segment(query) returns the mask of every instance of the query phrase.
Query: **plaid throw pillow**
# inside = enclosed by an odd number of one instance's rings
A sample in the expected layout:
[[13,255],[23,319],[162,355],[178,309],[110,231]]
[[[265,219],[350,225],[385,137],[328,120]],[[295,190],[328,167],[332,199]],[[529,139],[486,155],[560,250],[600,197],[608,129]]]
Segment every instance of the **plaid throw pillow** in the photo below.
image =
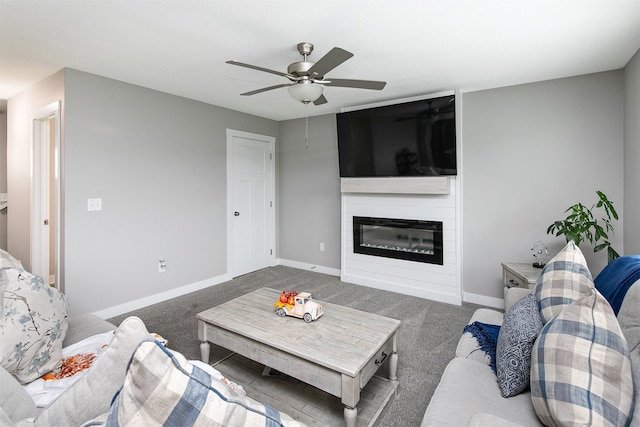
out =
[[634,395],[630,357],[627,345],[612,309],[606,300],[597,290],[593,289],[592,294],[568,306],[558,315],[543,327],[532,353],[531,388],[532,403],[538,416],[544,424],[549,426],[566,425],[625,426],[632,412]]
[[173,353],[156,341],[144,341],[136,350],[131,360],[123,387],[114,398],[107,421],[107,426],[121,426],[138,425],[147,427],[164,425],[185,427],[194,426],[263,426],[268,427],[283,426],[279,412],[271,407],[244,396],[238,395],[222,382],[212,378],[208,373],[190,363],[180,353]]
[[534,292],[542,321],[545,324],[561,311],[564,307],[581,298],[590,294],[590,290],[594,287],[592,276],[588,268],[587,263],[581,251],[572,240],[545,266],[535,285]]

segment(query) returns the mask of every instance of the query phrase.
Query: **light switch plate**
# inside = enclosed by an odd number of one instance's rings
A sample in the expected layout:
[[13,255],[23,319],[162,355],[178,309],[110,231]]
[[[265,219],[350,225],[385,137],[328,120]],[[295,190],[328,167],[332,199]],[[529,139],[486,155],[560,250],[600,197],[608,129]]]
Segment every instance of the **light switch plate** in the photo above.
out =
[[102,209],[102,199],[100,198],[95,198],[91,199],[88,199],[87,208],[88,211],[101,211]]

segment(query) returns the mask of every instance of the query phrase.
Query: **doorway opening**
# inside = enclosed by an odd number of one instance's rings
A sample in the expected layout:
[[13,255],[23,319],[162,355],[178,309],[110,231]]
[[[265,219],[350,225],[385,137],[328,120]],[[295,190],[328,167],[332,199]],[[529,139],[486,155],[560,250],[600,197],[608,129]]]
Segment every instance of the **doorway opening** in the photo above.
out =
[[33,273],[44,278],[50,285],[64,291],[61,268],[60,215],[61,210],[60,197],[60,100],[37,110],[32,116],[31,177],[31,269]]

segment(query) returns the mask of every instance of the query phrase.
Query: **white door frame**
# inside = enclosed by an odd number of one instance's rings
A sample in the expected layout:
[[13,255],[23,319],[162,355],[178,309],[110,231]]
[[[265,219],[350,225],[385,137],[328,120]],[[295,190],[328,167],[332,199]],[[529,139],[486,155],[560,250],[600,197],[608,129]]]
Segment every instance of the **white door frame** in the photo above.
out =
[[[53,230],[55,242],[55,258],[56,286],[64,292],[61,270],[60,237],[61,210],[60,195],[60,175],[61,101],[56,101],[33,112],[31,116],[32,129],[31,158],[31,190],[31,209],[30,213],[31,227],[31,268],[33,273],[43,276],[47,284],[49,279],[49,234],[42,231],[50,228],[42,226],[45,220],[49,221],[50,215],[50,159],[53,154],[54,180],[53,187],[54,196],[56,200],[55,207]],[[50,153],[51,132],[50,123],[51,118],[55,121],[54,138],[54,153]]]
[[[232,210],[233,200],[233,153],[232,146],[234,137],[238,137],[260,141],[270,144],[271,153],[275,153],[275,137],[246,132],[227,128],[226,133],[227,145],[226,143],[227,157],[227,204],[226,202],[227,212],[226,216],[227,220],[226,226],[227,228],[227,274],[233,277],[233,237],[233,214]],[[267,237],[270,241],[273,252],[270,256],[271,265],[275,265],[276,253],[276,245],[275,232],[276,228],[275,201],[275,160],[270,162],[271,174],[271,180],[268,186],[270,194],[270,198],[273,202],[273,207],[269,211],[268,226]]]

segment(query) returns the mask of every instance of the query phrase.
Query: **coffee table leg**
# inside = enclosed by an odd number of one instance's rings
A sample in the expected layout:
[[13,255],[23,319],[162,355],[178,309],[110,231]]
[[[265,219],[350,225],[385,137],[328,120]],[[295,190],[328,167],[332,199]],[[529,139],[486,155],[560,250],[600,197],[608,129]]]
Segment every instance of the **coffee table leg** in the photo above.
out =
[[396,343],[396,337],[394,334],[393,342],[393,346],[392,353],[390,357],[389,364],[390,375],[389,376],[391,380],[397,380],[397,376],[398,358]]
[[201,361],[207,364],[209,363],[210,351],[210,346],[209,342],[205,341],[204,341],[200,343]]
[[344,415],[346,427],[354,427],[356,426],[357,414],[357,408],[351,408],[347,406],[345,406],[344,411]]

